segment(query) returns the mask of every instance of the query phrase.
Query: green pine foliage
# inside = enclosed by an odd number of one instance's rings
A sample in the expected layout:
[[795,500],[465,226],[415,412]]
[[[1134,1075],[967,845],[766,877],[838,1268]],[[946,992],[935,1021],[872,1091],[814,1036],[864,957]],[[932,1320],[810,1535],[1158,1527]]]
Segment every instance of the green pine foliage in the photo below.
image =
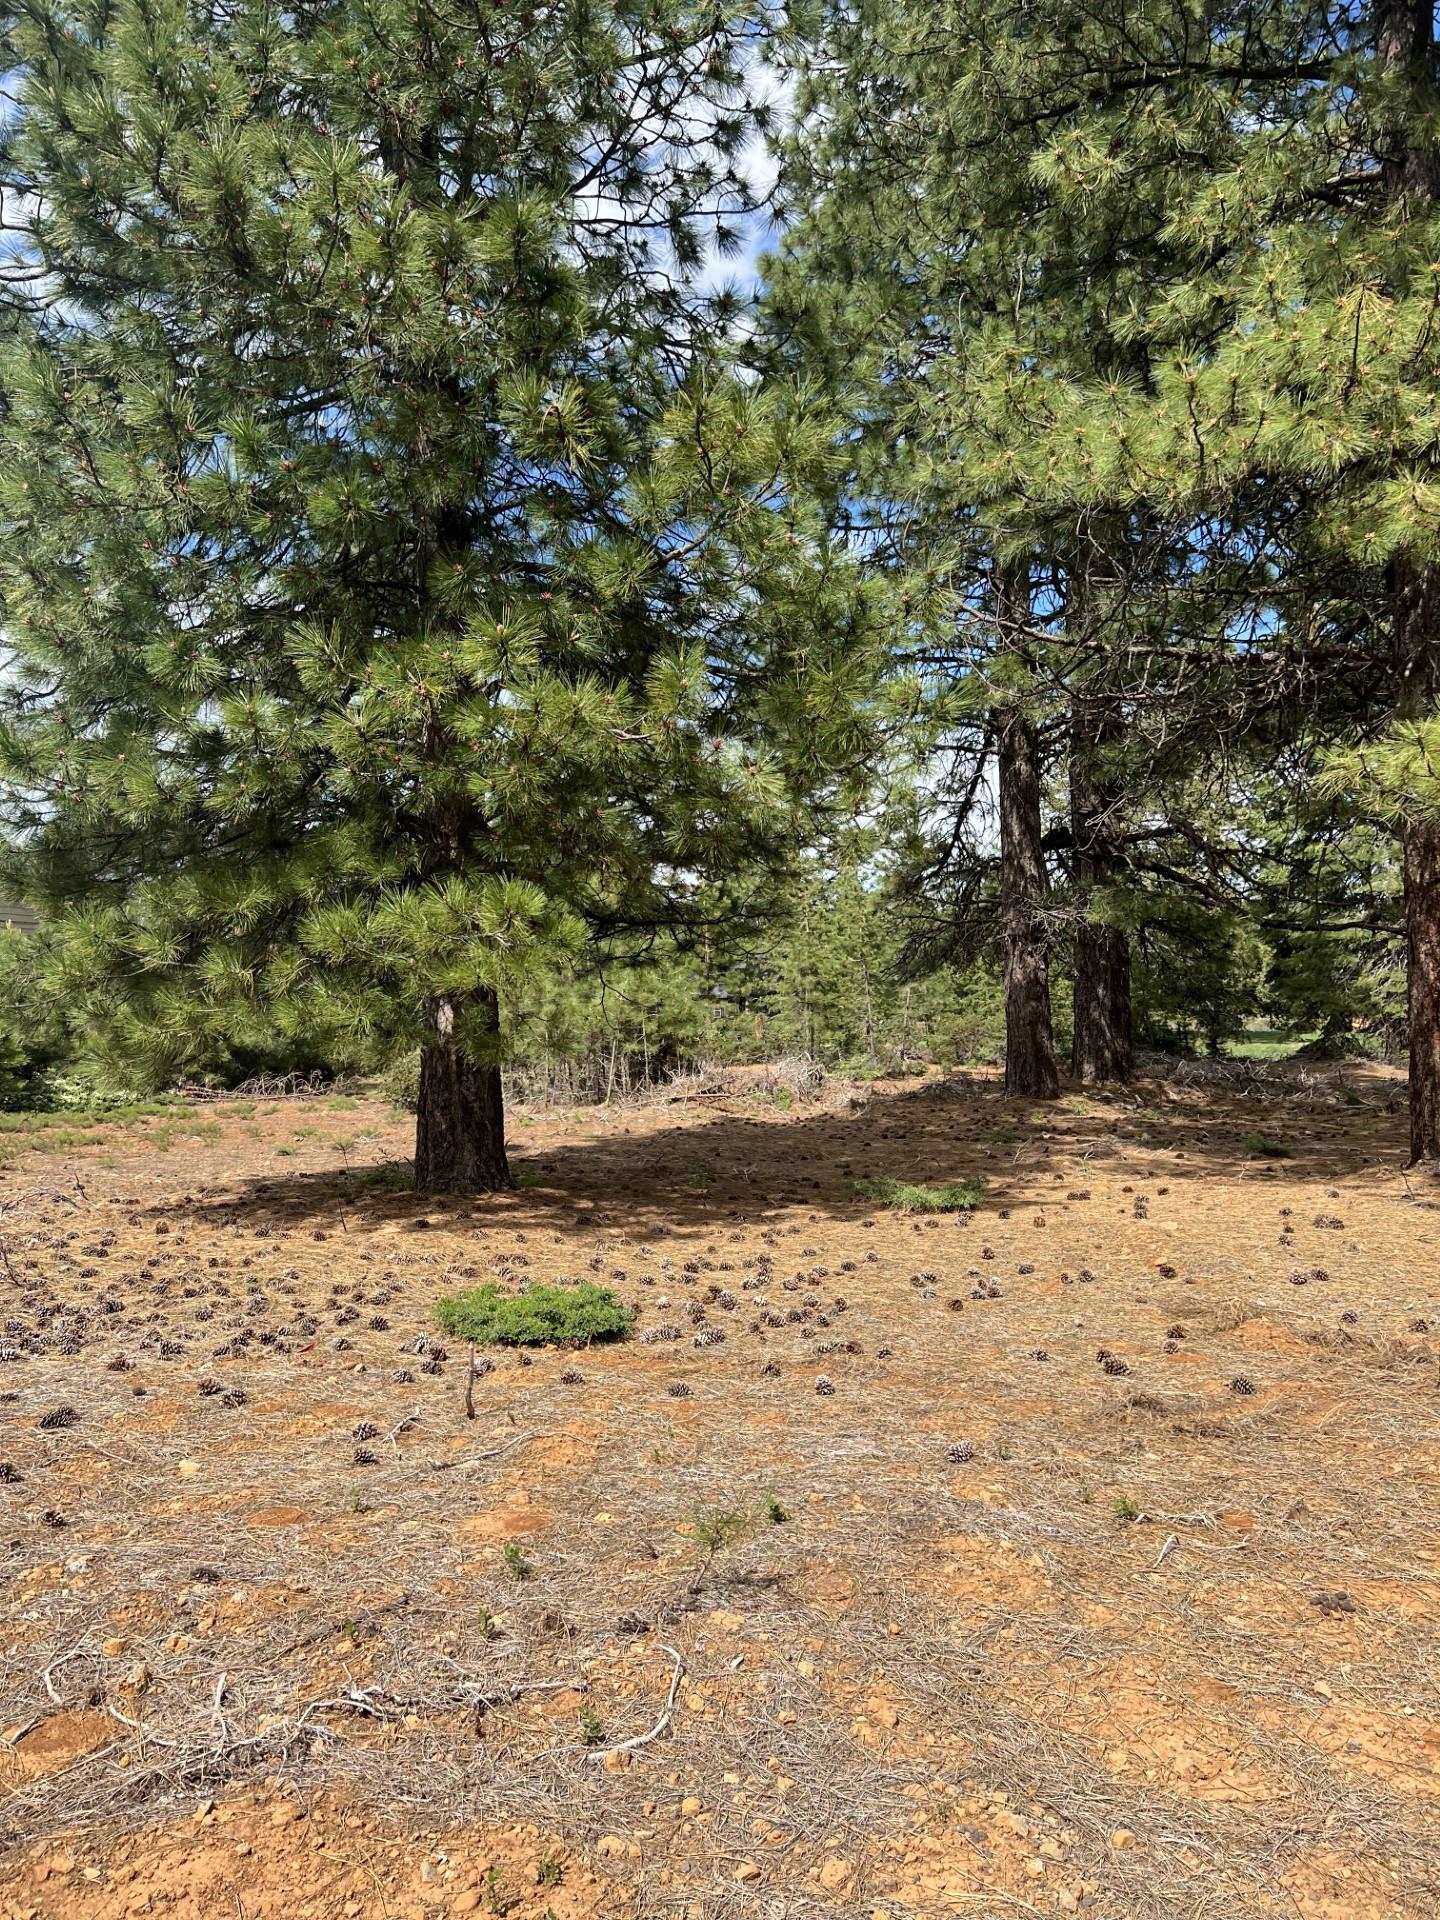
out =
[[[1061,780],[1046,795],[1050,944],[1061,960],[1079,918],[1130,930],[1143,1031],[1216,1046],[1269,1000],[1292,1023],[1339,1006],[1348,987],[1355,1020],[1376,1021],[1394,986],[1395,887],[1386,895],[1373,833],[1440,821],[1435,772],[1440,649],[1434,606],[1440,523],[1433,468],[1440,221],[1435,28],[1427,9],[1288,0],[1261,10],[1166,0],[1008,6],[989,0],[861,0],[797,9],[792,44],[798,119],[784,174],[792,220],[772,273],[771,321],[782,361],[806,365],[848,399],[845,499],[872,555],[901,582],[894,660],[914,717],[903,736],[923,770],[926,803],[909,848],[924,963],[992,944],[999,896],[984,767],[997,714],[1019,703],[1064,778],[1064,716],[1099,701],[1117,723],[1101,757],[1124,860],[1100,888],[1076,885]],[[1348,804],[1353,825],[1319,862],[1273,818],[1274,780],[1296,784],[1299,761],[1313,800]],[[1035,586],[1023,631],[988,617],[996,562],[1024,560]]]
[[[799,1054],[860,1075],[1000,1055],[1012,934],[996,805],[1002,741],[1027,733],[1041,779],[1025,937],[1054,985],[1081,974],[1099,931],[1124,934],[1141,1040],[1219,1051],[1260,1016],[1333,1050],[1405,1024],[1401,931],[1440,927],[1440,503],[1433,453],[1440,374],[1440,98],[1433,19],[1396,1],[998,3],[988,0],[702,0],[324,4],[278,11],[255,0],[33,0],[4,19],[4,300],[0,307],[1,881],[46,910],[43,940],[0,944],[0,1100],[39,1104],[59,1073],[70,1098],[285,1067],[408,1071],[455,1012],[460,1055],[593,1098],[695,1066]],[[755,214],[745,155],[770,134],[775,66],[793,83],[793,124],[780,149],[780,231],[758,322],[717,277]],[[1086,805],[1110,836],[1085,852]]]
[[16,96],[0,156],[12,225],[7,318],[0,353],[0,612],[17,664],[0,695],[0,775],[11,832],[8,880],[58,919],[53,992],[161,1078],[214,1048],[312,1047],[336,1064],[370,1065],[425,1034],[428,1007],[447,996],[475,1052],[490,1053],[490,1008],[698,918],[702,882],[741,872],[756,889],[794,840],[796,794],[814,789],[849,718],[850,571],[803,508],[805,474],[830,455],[796,387],[735,378],[726,359],[734,298],[704,294],[691,271],[706,249],[731,247],[749,199],[736,156],[764,119],[749,80],[764,9],[689,1],[568,0],[530,12],[491,2],[439,12],[410,0],[309,7],[47,0],[13,16],[7,38]]

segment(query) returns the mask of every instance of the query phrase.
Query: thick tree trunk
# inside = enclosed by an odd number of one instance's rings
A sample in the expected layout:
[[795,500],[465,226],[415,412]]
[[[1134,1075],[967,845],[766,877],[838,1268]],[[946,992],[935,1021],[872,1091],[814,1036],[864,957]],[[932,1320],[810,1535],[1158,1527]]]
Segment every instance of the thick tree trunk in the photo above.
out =
[[1131,964],[1128,938],[1123,931],[1091,918],[1094,892],[1114,881],[1122,863],[1118,794],[1100,764],[1104,749],[1117,739],[1121,722],[1112,702],[1077,695],[1072,712],[1070,783],[1073,888],[1078,919],[1074,947],[1072,1070],[1078,1079],[1089,1084],[1128,1081],[1133,1071]]
[[[1401,833],[1405,910],[1409,1052],[1410,1165],[1424,1162],[1440,1167],[1440,821],[1418,818],[1405,820]],[[1415,138],[1415,130],[1432,123],[1435,106],[1435,15],[1430,0],[1378,0],[1375,9],[1376,55],[1382,68],[1405,77],[1410,94],[1406,114],[1398,116],[1382,160],[1387,187],[1398,217],[1430,218],[1440,195],[1440,149],[1433,139]],[[1402,555],[1392,563],[1390,581],[1393,638],[1400,684],[1397,719],[1412,720],[1433,716],[1440,705],[1440,567]]]
[[[430,1006],[431,1036],[422,1049],[416,1135],[415,1184],[418,1191],[476,1193],[508,1189],[513,1185],[505,1150],[502,1082],[498,1064],[468,1057],[456,1038],[456,1024],[461,1005],[456,996],[440,996]],[[487,1032],[498,1033],[498,1003],[494,993],[484,989],[468,1003],[479,1012]]]
[[1402,837],[1408,979],[1410,1165],[1425,1162],[1440,1164],[1440,829],[1429,821],[1406,824]]
[[1047,880],[1042,839],[1041,792],[1038,742],[1034,726],[1018,703],[1003,708],[999,723],[999,801],[1001,840],[1001,896],[1006,1024],[1005,1089],[1009,1093],[1050,1098],[1059,1090],[1052,1025],[1049,980],[1049,930],[1046,913]]
[[[1440,1169],[1440,821],[1424,816],[1404,820],[1401,841],[1407,961],[1407,1002],[1409,1041],[1410,1164],[1429,1163]],[[1402,677],[1400,717],[1417,719],[1434,714],[1440,705],[1440,567],[1399,560],[1392,566],[1392,615]]]

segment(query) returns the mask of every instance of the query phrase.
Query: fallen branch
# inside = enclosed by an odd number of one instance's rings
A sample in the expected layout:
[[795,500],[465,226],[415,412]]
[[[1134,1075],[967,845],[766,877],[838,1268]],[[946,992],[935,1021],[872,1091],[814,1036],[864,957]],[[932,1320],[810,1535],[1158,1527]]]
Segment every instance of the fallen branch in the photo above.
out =
[[53,1685],[51,1677],[53,1673],[86,1650],[84,1643],[79,1643],[66,1652],[59,1655],[43,1670],[41,1677],[46,1694],[55,1705],[64,1706],[62,1698]]
[[484,1463],[500,1457],[517,1447],[532,1440],[546,1437],[545,1432],[537,1431],[520,1435],[492,1450],[451,1460],[431,1460],[428,1464],[428,1471],[439,1472]]
[[671,1647],[662,1646],[660,1650],[670,1656],[674,1665],[665,1705],[654,1726],[647,1732],[622,1742],[600,1749],[592,1750],[589,1757],[596,1761],[602,1761],[611,1755],[636,1750],[654,1741],[670,1727],[679,1684],[685,1670],[682,1656]]

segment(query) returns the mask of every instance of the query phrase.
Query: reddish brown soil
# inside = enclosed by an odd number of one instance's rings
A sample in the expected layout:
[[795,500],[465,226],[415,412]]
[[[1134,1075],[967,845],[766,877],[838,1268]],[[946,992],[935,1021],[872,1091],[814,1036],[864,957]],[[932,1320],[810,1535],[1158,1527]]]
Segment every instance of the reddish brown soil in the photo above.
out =
[[[1032,1111],[980,1076],[931,1077],[783,1111],[751,1094],[516,1118],[518,1193],[475,1203],[415,1199],[378,1172],[406,1152],[408,1124],[378,1103],[290,1101],[104,1126],[62,1153],[24,1152],[0,1176],[0,1580],[0,1916],[374,1917],[467,1913],[578,1920],[612,1916],[1271,1915],[1348,1920],[1433,1916],[1440,1896],[1440,1509],[1438,1196],[1403,1177],[1394,1076],[1351,1069],[1208,1085],[1149,1081],[1121,1100],[1073,1096]],[[636,1339],[608,1350],[498,1357],[465,1421],[462,1353],[436,1358],[429,1310],[439,1293],[489,1276],[603,1279],[641,1312]],[[879,1211],[855,1186],[873,1175],[987,1183],[974,1218]]]

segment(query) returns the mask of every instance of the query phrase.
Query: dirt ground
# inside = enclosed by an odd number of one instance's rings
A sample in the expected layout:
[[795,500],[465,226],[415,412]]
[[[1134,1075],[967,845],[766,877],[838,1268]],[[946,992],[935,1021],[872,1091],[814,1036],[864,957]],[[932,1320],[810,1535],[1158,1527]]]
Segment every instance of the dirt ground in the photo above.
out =
[[[410,1123],[380,1103],[337,1098],[229,1103],[20,1138],[0,1176],[0,1915],[385,1920],[468,1913],[540,1920],[1081,1915],[1433,1919],[1440,1896],[1440,1210],[1440,1193],[1403,1175],[1398,1080],[1384,1069],[1229,1069],[1150,1078],[1118,1099],[1075,1095],[1034,1110],[975,1074],[837,1089],[785,1111],[759,1084],[624,1107],[513,1115],[518,1192],[485,1202],[423,1200],[401,1190]],[[465,1419],[463,1350],[446,1353],[429,1316],[439,1294],[485,1278],[601,1278],[640,1312],[634,1339],[609,1349],[496,1356]],[[888,1213],[857,1189],[873,1176],[986,1183],[972,1217]]]

